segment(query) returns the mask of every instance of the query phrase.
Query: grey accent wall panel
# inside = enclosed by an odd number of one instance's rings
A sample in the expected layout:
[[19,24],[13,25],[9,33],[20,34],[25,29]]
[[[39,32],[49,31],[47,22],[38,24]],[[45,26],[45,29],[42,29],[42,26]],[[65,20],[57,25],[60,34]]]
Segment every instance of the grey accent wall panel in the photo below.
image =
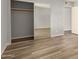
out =
[[12,22],[11,20],[12,26],[11,24],[12,30],[12,38],[19,37],[29,36],[33,35],[33,30],[34,32],[33,27],[33,13],[31,12],[24,13],[22,12],[12,12]]
[[[11,29],[12,35],[11,33],[12,38],[19,38],[33,36],[34,35],[33,31],[34,32],[33,28],[34,28],[33,24],[34,26],[33,22],[34,24],[33,20],[34,22],[34,16],[33,15],[34,13],[33,12],[23,11],[25,12],[21,11],[12,11],[11,16]],[[33,3],[23,2],[18,1],[14,1],[12,4],[12,8],[16,8],[27,9],[33,9],[34,8],[33,5],[34,7]]]

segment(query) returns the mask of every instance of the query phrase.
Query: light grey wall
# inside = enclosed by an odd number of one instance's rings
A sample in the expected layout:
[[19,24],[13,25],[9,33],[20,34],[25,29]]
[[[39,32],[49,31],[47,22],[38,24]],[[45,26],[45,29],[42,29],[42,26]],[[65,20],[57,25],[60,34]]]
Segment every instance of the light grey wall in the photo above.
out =
[[64,24],[64,31],[72,30],[71,29],[71,8],[70,7],[66,7],[65,9],[65,13]]
[[[12,37],[9,35],[11,32],[9,31],[10,30],[10,27],[9,27],[11,24],[8,23],[8,20],[10,22],[10,0],[1,0],[1,53],[3,53],[6,47],[7,47],[7,45],[11,43],[10,38]],[[9,25],[9,26],[8,25]]]
[[47,8],[35,6],[34,11],[35,9],[34,14],[35,17],[34,18],[34,28],[49,28],[50,26],[50,8]]
[[12,12],[12,22],[11,20],[12,26],[11,24],[12,30],[12,39],[18,38],[22,37],[20,38],[25,37],[33,36],[33,21],[34,21],[33,17],[33,13],[31,12],[20,12],[16,11],[18,12],[14,11],[16,12]]
[[64,34],[64,0],[52,0],[51,5],[51,37],[62,35]]
[[7,6],[8,11],[7,14],[8,12],[7,19],[8,17],[7,24],[7,38],[8,40],[7,41],[9,46],[11,43],[11,0],[6,1],[8,2],[7,5],[8,3],[8,8]]

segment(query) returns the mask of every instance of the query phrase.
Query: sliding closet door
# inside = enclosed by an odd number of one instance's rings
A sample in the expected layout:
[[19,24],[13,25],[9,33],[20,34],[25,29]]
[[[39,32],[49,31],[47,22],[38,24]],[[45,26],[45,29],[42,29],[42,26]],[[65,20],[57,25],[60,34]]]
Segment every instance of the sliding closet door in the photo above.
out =
[[16,39],[23,38],[33,37],[34,35],[34,31],[33,28],[34,30],[33,24],[34,26],[33,22],[34,24],[33,19],[34,21],[34,15],[33,17],[34,11],[33,13],[34,6],[33,8],[34,4],[33,3],[23,2],[18,1],[14,1],[13,5],[12,3],[12,9],[11,7],[12,11],[12,15],[10,16],[12,16],[11,21],[11,26],[12,32],[11,30],[12,34],[12,39]]

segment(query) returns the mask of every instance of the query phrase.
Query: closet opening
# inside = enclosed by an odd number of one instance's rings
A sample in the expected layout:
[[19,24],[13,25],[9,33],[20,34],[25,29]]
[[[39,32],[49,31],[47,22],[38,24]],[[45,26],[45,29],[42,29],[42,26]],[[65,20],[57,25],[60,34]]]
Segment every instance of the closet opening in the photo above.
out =
[[64,7],[64,14],[65,16],[64,19],[65,17],[64,22],[64,35],[67,35],[72,34],[72,15],[71,17],[72,8],[67,6],[68,7]]
[[[51,27],[50,20],[51,16],[50,18],[51,14],[51,11],[50,13],[51,9],[49,6],[49,8],[44,6],[37,6],[37,4],[34,8],[35,11],[34,12],[35,17],[34,18],[34,38],[35,40],[40,39],[46,39],[50,38],[51,34],[51,33],[50,29],[51,31],[50,27],[51,29],[50,25]],[[41,4],[40,3],[40,5],[41,5]]]
[[34,3],[28,2],[19,1],[11,0],[11,39],[12,43],[15,42],[17,42],[29,40],[34,40],[34,21],[33,23],[34,19]]

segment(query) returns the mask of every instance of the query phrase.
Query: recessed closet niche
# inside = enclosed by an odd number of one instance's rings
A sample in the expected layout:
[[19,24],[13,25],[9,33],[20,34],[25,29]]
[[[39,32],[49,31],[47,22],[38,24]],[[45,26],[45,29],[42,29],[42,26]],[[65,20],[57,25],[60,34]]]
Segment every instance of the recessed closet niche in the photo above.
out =
[[33,27],[34,28],[33,26],[34,24],[33,25],[34,21],[33,23],[34,19],[34,11],[33,13],[34,8],[34,4],[32,3],[27,2],[17,1],[12,0],[11,3],[11,34],[12,40],[23,38],[27,38],[32,37],[33,39],[34,33]]

